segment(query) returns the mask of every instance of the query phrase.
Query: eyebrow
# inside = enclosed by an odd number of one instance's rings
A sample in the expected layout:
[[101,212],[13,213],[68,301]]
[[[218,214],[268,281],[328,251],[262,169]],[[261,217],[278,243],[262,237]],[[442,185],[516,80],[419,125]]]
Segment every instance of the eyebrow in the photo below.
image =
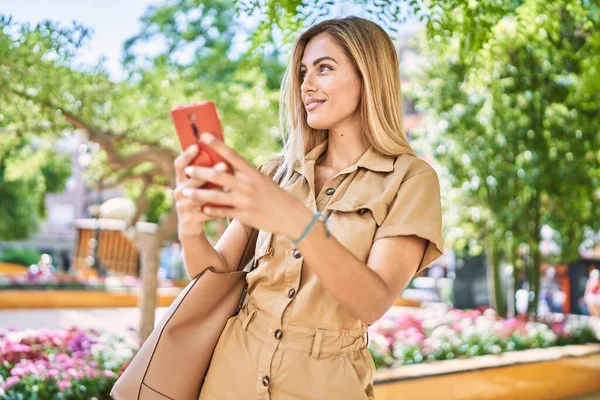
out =
[[[332,61],[339,65],[339,64],[336,60],[331,57],[327,56],[325,56],[317,59],[313,62],[313,66],[315,66],[322,61],[327,59]],[[302,63],[301,66],[302,67],[306,67],[306,65]]]

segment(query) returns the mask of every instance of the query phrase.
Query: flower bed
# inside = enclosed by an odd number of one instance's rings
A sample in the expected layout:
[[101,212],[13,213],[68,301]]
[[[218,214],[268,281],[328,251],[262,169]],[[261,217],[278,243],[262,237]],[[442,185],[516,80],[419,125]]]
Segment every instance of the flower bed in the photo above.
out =
[[[387,368],[438,360],[448,360],[536,348],[587,343],[600,343],[593,330],[586,323],[586,319],[575,316],[555,317],[542,321],[528,321],[523,318],[499,319],[492,310],[479,311],[448,310],[436,316],[419,317],[413,312],[404,312],[394,315],[389,313],[369,328],[369,349],[381,374]],[[133,331],[126,335],[105,334],[91,330],[72,329],[67,331],[31,330],[20,332],[0,330],[0,397],[11,400],[35,398],[40,400],[53,399],[108,399],[110,389],[140,346]]]
[[[73,275],[65,274],[32,275],[27,273],[13,276],[0,276],[0,290],[90,290],[111,291],[109,290],[132,291],[138,289],[141,285],[141,279],[133,276],[96,277],[92,276],[88,277],[82,277]],[[170,280],[166,279],[159,279],[159,287],[163,288],[170,287],[175,287],[174,283]]]
[[586,322],[585,318],[573,315],[550,317],[544,320],[530,321],[524,317],[507,319],[498,318],[494,310],[489,309],[484,312],[473,310],[468,311],[453,309],[433,317],[421,318],[412,313],[406,312],[396,316],[386,315],[369,327],[369,348],[378,369],[431,361],[446,360],[529,349],[572,344],[600,343],[593,330]]
[[92,330],[80,330],[75,328],[67,331],[29,330],[21,332],[0,330],[0,398],[9,400],[26,399],[52,400],[57,399],[109,399],[109,393],[117,378],[133,355],[139,344],[133,335],[102,334]]

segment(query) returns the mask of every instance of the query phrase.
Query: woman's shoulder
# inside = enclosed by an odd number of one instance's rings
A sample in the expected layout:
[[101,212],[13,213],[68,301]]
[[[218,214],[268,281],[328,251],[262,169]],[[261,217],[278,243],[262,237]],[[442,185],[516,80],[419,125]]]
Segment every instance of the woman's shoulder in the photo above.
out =
[[265,174],[269,175],[273,175],[281,163],[284,156],[280,155],[275,155],[273,156],[263,163],[259,165],[258,170]]
[[402,154],[396,157],[394,164],[394,168],[391,173],[395,179],[394,180],[404,181],[415,176],[427,173],[437,179],[438,177],[437,172],[431,164],[425,160],[413,154]]

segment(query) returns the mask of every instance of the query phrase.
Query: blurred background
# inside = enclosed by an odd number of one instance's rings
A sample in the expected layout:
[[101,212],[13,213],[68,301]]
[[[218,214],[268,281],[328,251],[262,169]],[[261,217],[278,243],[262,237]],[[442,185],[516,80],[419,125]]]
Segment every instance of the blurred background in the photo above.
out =
[[[444,215],[445,254],[412,280],[389,313],[371,327],[369,348],[377,366],[376,395],[382,399],[587,398],[599,398],[600,359],[600,6],[595,0],[335,1],[132,0],[128,2],[0,0],[0,399],[103,398],[171,302],[189,281],[183,263],[171,193],[174,183],[173,161],[181,150],[168,111],[174,107],[210,99],[218,105],[227,143],[257,166],[282,147],[277,115],[279,87],[295,36],[314,23],[335,16],[359,15],[381,24],[393,39],[399,55],[406,134],[418,155],[432,165],[440,177]],[[207,235],[216,242],[227,225],[220,220],[208,224]]]

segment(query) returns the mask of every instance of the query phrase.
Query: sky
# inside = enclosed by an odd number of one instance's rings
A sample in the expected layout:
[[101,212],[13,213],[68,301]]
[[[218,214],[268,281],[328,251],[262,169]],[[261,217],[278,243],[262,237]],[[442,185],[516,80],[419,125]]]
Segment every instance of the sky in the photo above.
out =
[[[129,38],[140,32],[141,24],[139,20],[149,6],[162,4],[165,0],[11,0],[0,0],[0,14],[11,16],[17,22],[28,22],[34,24],[47,19],[53,20],[69,26],[74,21],[92,30],[91,40],[84,48],[78,60],[84,64],[95,64],[103,54],[106,58],[105,66],[113,80],[119,80],[125,77],[120,66],[123,54],[123,43]],[[157,42],[144,44],[143,50],[145,54],[151,54],[162,49],[162,44]],[[346,4],[333,13],[352,13],[361,9],[350,4]],[[234,53],[245,47],[245,37],[240,36],[234,43]],[[258,17],[254,16],[245,19],[241,22],[247,26],[255,26]],[[411,30],[411,24],[405,27]]]
[[15,21],[35,23],[49,19],[69,25],[75,21],[93,30],[91,40],[81,55],[80,61],[86,63],[95,63],[103,54],[107,59],[106,66],[112,78],[117,79],[122,78],[122,71],[120,67],[123,51],[122,46],[125,40],[139,32],[141,27],[139,19],[149,5],[162,3],[161,0],[12,0],[0,0],[0,13],[11,16]]

